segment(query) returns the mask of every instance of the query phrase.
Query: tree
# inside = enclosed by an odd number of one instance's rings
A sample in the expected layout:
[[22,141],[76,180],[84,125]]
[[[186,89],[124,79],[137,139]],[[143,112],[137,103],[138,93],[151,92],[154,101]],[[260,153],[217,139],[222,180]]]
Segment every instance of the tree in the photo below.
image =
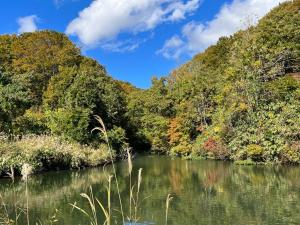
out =
[[26,33],[22,34],[13,39],[13,41],[9,43],[11,51],[11,58],[12,56],[11,65],[13,74],[23,74],[30,73],[34,76],[30,84],[32,95],[34,96],[35,104],[40,104],[43,92],[46,88],[51,77],[57,74],[60,66],[71,66],[78,65],[81,58],[79,49],[63,34],[51,31],[38,31],[40,32]]
[[14,124],[15,120],[25,112],[25,110],[29,108],[31,103],[28,91],[20,81],[20,79],[16,79],[19,77],[12,77],[11,75],[2,73],[0,71],[0,130],[7,133],[12,134],[14,133]]
[[87,142],[96,136],[90,132],[96,124],[94,119],[94,115],[100,115],[109,130],[115,126],[121,126],[124,124],[125,102],[120,88],[111,77],[107,76],[105,69],[93,60],[89,59],[84,59],[78,67],[61,67],[58,75],[52,77],[49,84],[43,100],[45,109],[49,120],[48,125],[52,133],[65,136],[67,138],[82,142]]

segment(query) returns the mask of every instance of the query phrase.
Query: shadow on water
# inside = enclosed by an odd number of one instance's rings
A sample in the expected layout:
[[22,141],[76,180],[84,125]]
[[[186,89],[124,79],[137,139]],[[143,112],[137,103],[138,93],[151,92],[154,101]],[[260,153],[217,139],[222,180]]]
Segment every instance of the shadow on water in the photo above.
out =
[[[169,225],[232,224],[300,224],[300,168],[296,167],[266,166],[238,166],[230,163],[211,161],[190,161],[153,156],[141,156],[134,161],[133,178],[135,182],[138,175],[138,169],[143,167],[143,172],[140,199],[144,199],[137,213],[141,219],[138,225],[160,225],[165,224],[165,203],[167,195],[171,193],[174,198],[171,203],[169,213]],[[86,201],[80,197],[80,193],[88,193],[90,185],[92,187],[96,197],[105,203],[107,201],[106,192],[107,179],[101,167],[87,170],[69,172],[65,171],[48,173],[34,176],[29,180],[29,196],[30,216],[32,221],[50,219],[56,212],[61,224],[87,224],[85,216],[73,210],[69,203],[75,203],[88,211]],[[13,202],[17,202],[25,207],[25,184],[17,181],[14,185],[8,180],[0,180],[0,191],[12,214],[14,206]],[[129,178],[127,166],[125,162],[116,163],[117,172],[119,178],[122,199],[126,216],[129,212]],[[112,204],[114,209],[113,213],[112,224],[120,224],[121,219],[118,210],[118,199],[115,187],[113,187]],[[109,166],[106,169],[108,174],[111,168]],[[99,218],[103,218],[103,215],[99,214]],[[25,224],[21,220],[18,224]]]

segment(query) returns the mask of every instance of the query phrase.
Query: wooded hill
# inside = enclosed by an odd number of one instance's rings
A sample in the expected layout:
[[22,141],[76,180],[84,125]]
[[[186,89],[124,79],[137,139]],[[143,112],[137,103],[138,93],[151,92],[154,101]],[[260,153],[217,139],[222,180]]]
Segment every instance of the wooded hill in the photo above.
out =
[[0,35],[0,128],[4,135],[21,137],[30,134],[40,135],[44,134],[58,136],[66,140],[94,146],[102,142],[97,133],[90,132],[97,125],[93,115],[100,115],[107,126],[112,144],[117,153],[121,154],[124,145],[129,145],[138,150],[149,149],[153,152],[174,155],[234,160],[247,160],[247,162],[265,162],[300,163],[300,84],[299,80],[300,64],[300,0],[282,4],[273,10],[261,20],[257,26],[250,27],[244,31],[240,31],[230,37],[221,38],[216,45],[210,47],[203,53],[197,55],[189,62],[172,72],[169,76],[162,78],[153,78],[151,87],[146,90],[138,89],[127,83],[116,81],[108,75],[104,67],[94,60],[81,55],[79,49],[63,34],[51,31],[42,31],[17,35]]

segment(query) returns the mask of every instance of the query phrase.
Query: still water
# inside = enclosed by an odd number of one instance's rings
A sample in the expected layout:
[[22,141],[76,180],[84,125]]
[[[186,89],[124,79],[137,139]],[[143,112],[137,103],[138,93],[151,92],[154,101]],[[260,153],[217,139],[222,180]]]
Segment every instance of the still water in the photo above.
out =
[[[173,198],[170,204],[168,225],[196,225],[239,224],[243,225],[260,224],[300,224],[300,167],[262,166],[239,166],[231,163],[212,161],[190,161],[154,156],[141,156],[134,160],[132,183],[136,183],[139,168],[143,168],[140,195],[140,206],[137,213],[139,220],[138,225],[165,225],[165,212],[166,198],[170,192]],[[91,186],[96,197],[104,204],[107,200],[106,194],[107,178],[107,173],[112,173],[111,166],[107,166],[105,172],[100,168],[69,172],[65,171],[47,173],[31,177],[28,184],[30,219],[32,225],[41,220],[42,224],[51,224],[48,220],[55,215],[59,222],[53,224],[77,225],[89,224],[87,218],[77,210],[72,210],[71,204],[76,202],[77,206],[87,209],[87,201],[80,196],[81,193],[88,193]],[[25,207],[26,203],[25,190],[25,183],[18,181],[13,184],[8,180],[0,180],[0,192],[9,214],[13,215],[15,203],[19,206]],[[129,215],[129,176],[126,162],[118,162],[116,166],[125,215]],[[112,201],[113,215],[112,224],[122,225],[119,209],[119,203],[115,186],[113,186]],[[26,224],[25,216],[21,216],[18,223],[20,225]],[[99,221],[104,217],[98,210]]]

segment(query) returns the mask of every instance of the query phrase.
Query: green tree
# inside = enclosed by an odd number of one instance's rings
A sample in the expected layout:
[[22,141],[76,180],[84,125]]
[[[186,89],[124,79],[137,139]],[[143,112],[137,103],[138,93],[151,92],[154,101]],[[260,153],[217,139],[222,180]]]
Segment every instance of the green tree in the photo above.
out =
[[112,129],[114,125],[121,126],[124,124],[125,104],[123,95],[120,88],[117,84],[111,77],[107,76],[105,69],[93,60],[85,58],[79,66],[70,68],[62,67],[57,75],[52,77],[47,90],[44,95],[44,105],[49,121],[48,125],[52,133],[65,136],[67,138],[82,142],[86,142],[96,136],[90,132],[96,124],[93,118],[94,115],[99,115],[104,121],[108,129]]
[[30,100],[29,94],[26,88],[18,77],[13,77],[8,74],[0,73],[0,129],[2,132],[6,132],[10,134],[14,134],[14,125],[16,118],[22,115],[26,109],[30,108]]

